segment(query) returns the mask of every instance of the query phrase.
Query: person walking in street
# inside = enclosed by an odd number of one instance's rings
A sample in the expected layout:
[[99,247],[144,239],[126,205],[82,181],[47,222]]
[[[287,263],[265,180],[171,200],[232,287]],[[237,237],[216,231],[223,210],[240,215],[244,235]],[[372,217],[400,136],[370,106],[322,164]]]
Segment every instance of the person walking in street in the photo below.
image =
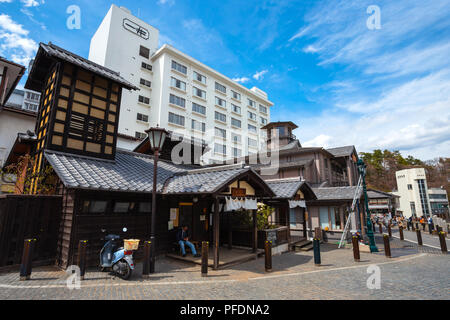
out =
[[429,234],[432,234],[434,228],[433,221],[431,216],[430,215],[428,219],[427,223],[428,221]]
[[422,224],[423,231],[425,231],[425,220],[423,216],[422,216],[420,220],[421,226]]
[[413,221],[412,216],[410,216],[407,221],[407,225],[408,231],[409,231],[412,225]]

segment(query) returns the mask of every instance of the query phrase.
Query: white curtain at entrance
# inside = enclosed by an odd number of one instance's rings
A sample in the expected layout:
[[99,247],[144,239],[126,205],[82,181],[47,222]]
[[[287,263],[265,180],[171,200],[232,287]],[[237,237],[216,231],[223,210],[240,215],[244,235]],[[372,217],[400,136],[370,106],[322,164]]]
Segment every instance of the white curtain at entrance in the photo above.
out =
[[230,197],[226,197],[225,200],[226,200],[225,207],[225,211],[229,212],[230,211],[236,211],[241,209],[252,210],[257,210],[257,200],[255,199],[243,199],[245,200],[237,199],[233,199]]
[[306,202],[303,200],[295,201],[297,200],[289,200],[289,205],[290,209],[291,209],[298,207],[307,209],[306,208]]

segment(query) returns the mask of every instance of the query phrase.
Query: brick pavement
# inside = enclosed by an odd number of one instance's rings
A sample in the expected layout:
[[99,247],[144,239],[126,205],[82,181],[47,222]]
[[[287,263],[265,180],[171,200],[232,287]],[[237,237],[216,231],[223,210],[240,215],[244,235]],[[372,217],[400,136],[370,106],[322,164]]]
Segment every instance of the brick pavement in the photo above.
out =
[[[265,274],[263,258],[217,271],[210,270],[208,278],[201,278],[200,267],[163,258],[157,260],[156,272],[146,281],[140,276],[142,267],[139,262],[131,280],[126,281],[95,270],[89,270],[79,290],[69,290],[65,285],[66,273],[53,267],[34,268],[31,281],[22,282],[18,281],[18,272],[13,272],[0,274],[0,299],[145,299],[198,299],[202,300],[217,299],[387,299],[450,299],[450,281],[448,275],[449,256],[429,247],[422,248],[412,243],[402,242],[396,239],[391,241],[393,259],[385,258],[380,236],[376,236],[380,252],[372,254],[368,253],[361,253],[361,262],[357,263],[353,261],[352,251],[348,249],[337,249],[336,245],[322,244],[322,267],[315,267],[313,260],[313,252],[289,253],[273,257],[273,273]],[[367,265],[377,264],[381,270],[382,286],[380,290],[370,290],[366,288],[367,275]]]

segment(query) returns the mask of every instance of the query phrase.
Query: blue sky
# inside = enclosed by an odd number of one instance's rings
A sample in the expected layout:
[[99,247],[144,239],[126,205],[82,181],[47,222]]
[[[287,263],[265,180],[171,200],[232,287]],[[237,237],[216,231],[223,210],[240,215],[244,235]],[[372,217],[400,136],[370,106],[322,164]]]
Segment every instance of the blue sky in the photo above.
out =
[[[114,1],[116,5],[128,7],[132,13],[160,30],[160,44],[168,43],[250,88],[256,86],[267,92],[275,105],[272,109],[272,121],[291,120],[300,125],[296,134],[304,146],[321,146],[330,147],[355,144],[358,151],[369,151],[378,148],[398,150],[425,160],[440,156],[450,157],[450,0],[431,0],[387,1],[381,0],[279,1],[203,1],[157,0],[153,1]],[[35,54],[38,43],[50,41],[87,58],[91,38],[112,3],[108,1],[0,0],[0,55],[26,65]],[[65,26],[68,15],[66,10],[69,5],[78,5],[81,10],[81,30],[70,30]],[[371,15],[366,10],[371,4],[380,7],[381,29],[370,30],[365,23]]]

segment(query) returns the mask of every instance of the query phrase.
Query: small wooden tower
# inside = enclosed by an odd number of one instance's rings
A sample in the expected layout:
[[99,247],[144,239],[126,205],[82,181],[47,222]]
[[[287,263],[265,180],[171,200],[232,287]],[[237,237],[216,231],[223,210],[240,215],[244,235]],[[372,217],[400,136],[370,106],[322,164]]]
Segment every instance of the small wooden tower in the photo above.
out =
[[[299,127],[294,123],[290,121],[284,122],[273,122],[269,123],[260,129],[267,130],[267,148],[272,149],[285,146],[290,143],[296,139],[295,135],[291,132]],[[279,146],[275,146],[275,141],[273,141],[273,137],[278,134],[279,142]]]
[[[25,86],[28,89],[41,92],[41,98],[35,132],[37,136],[37,142],[34,153],[37,160],[34,165],[33,172],[39,172],[43,167],[45,149],[113,160],[115,158],[118,123],[122,88],[130,90],[138,88],[122,78],[118,73],[99,65],[56,46],[52,43],[46,44],[41,43]],[[31,193],[35,193],[36,186],[31,185]]]

